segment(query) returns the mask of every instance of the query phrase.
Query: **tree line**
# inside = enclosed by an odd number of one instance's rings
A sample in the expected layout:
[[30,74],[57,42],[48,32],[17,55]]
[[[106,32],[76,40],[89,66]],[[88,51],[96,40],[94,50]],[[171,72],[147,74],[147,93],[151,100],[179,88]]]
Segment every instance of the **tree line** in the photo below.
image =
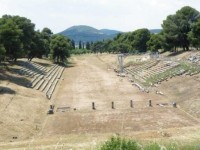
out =
[[69,57],[71,53],[76,54],[88,53],[92,52],[97,53],[97,52],[104,53],[102,52],[115,53],[137,53],[149,51],[156,52],[160,49],[167,51],[177,51],[178,48],[182,48],[183,50],[187,50],[191,47],[198,49],[200,46],[200,13],[195,9],[189,6],[185,6],[172,15],[167,16],[167,18],[163,21],[162,25],[162,29],[160,33],[156,34],[151,34],[149,30],[145,28],[139,29],[132,32],[123,33],[119,33],[113,40],[107,40],[94,42],[85,42],[79,41],[77,49],[75,46],[75,42],[67,37],[57,34],[53,34],[49,28],[45,28],[40,31],[35,29],[35,24],[28,19],[24,17],[17,16],[5,15],[0,18],[0,61],[17,61],[18,58],[26,57],[30,61],[36,57],[40,58],[44,57],[50,57],[56,62],[63,62]]
[[167,18],[163,21],[162,25],[162,29],[160,33],[156,34],[151,34],[149,30],[145,28],[139,29],[132,32],[124,33],[120,33],[112,40],[101,41],[95,42],[91,47],[92,52],[98,52],[103,53],[101,52],[118,53],[133,53],[144,52],[149,51],[156,52],[160,49],[167,51],[177,51],[177,48],[181,48],[184,50],[189,50],[189,46],[198,49],[200,46],[200,12],[195,9],[189,6],[185,6],[178,10],[175,14],[167,16]]
[[26,19],[28,18],[17,16],[5,15],[0,18],[0,61],[17,61],[18,58],[22,58],[26,57],[27,59],[31,61],[34,57],[41,58],[44,56],[48,57],[50,56],[56,62],[62,62],[71,55],[70,54],[69,50],[73,48],[72,47],[71,40],[68,38],[61,35],[55,34],[53,34],[51,30],[48,28],[41,29],[43,31],[35,30],[35,24],[30,21],[32,20]]

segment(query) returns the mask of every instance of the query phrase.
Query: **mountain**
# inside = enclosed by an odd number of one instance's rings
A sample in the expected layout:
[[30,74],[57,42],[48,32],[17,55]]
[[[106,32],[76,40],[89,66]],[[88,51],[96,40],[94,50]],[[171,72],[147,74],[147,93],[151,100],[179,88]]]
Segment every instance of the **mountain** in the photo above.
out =
[[149,31],[152,33],[157,34],[161,32],[163,30],[161,29],[150,29]]
[[107,35],[112,35],[120,33],[120,31],[107,29],[103,29],[99,30],[99,31]]
[[89,41],[100,41],[108,39],[111,39],[115,37],[116,35],[116,34],[120,33],[120,31],[105,29],[99,30],[95,28],[89,26],[83,25],[79,25],[77,26],[73,26],[59,33],[60,34],[69,37],[69,38],[74,40],[76,43],[80,41],[86,42]]

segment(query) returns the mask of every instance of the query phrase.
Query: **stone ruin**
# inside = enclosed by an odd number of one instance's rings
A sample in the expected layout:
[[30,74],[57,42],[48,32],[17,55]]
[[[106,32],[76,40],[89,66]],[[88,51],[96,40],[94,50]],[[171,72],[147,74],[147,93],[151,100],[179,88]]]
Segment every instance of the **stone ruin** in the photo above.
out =
[[197,63],[200,62],[200,53],[197,54],[189,57],[188,60],[189,61],[193,63]]

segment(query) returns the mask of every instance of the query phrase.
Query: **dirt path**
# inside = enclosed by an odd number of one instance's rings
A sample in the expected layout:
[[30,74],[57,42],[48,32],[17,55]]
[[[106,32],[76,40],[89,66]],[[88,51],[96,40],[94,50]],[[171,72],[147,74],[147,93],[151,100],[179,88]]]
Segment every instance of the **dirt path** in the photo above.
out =
[[[55,105],[55,114],[48,117],[47,121],[42,134],[45,137],[53,135],[78,134],[85,134],[114,133],[129,133],[129,134],[140,131],[158,130],[193,126],[198,124],[198,121],[197,121],[178,109],[175,109],[170,106],[162,107],[155,105],[158,103],[169,102],[165,96],[162,96],[151,93],[142,93],[135,87],[131,85],[127,78],[119,78],[109,67],[109,63],[104,61],[105,59],[98,59],[102,56],[90,55],[83,56],[78,56],[74,58],[74,66],[64,70],[63,79],[53,98]],[[149,98],[154,103],[152,108],[147,107]],[[133,100],[134,104],[134,108],[130,108],[130,100]],[[111,109],[111,101],[115,102],[115,109]],[[95,102],[96,110],[92,110],[92,102]]]

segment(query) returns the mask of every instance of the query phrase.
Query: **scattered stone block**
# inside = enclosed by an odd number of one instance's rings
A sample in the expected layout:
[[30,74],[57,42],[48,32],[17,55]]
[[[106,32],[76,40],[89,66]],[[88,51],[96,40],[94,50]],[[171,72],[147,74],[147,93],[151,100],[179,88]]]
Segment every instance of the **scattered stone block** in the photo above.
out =
[[153,101],[149,100],[149,107],[152,107],[152,102]]
[[111,108],[114,109],[115,109],[114,104],[114,102],[111,103]]
[[172,104],[174,108],[177,108],[177,106],[176,102],[173,102]]

